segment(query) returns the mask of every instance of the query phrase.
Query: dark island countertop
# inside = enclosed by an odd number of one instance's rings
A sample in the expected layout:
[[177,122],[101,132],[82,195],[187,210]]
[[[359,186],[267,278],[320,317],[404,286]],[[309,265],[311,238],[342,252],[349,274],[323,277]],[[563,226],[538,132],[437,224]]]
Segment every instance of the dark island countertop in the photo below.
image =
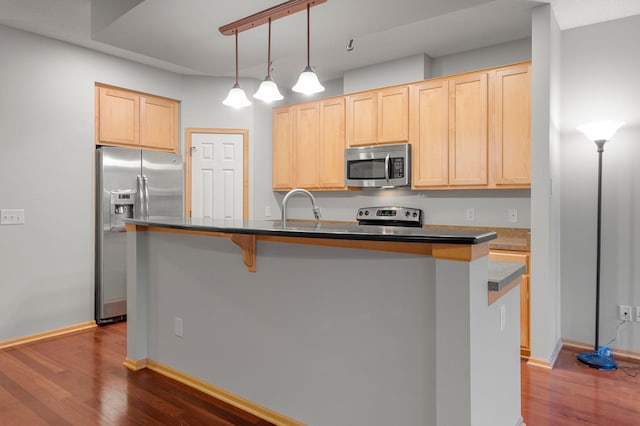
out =
[[125,219],[126,223],[142,226],[198,231],[234,234],[245,234],[313,238],[380,241],[409,242],[440,244],[452,244],[471,245],[483,243],[498,238],[495,232],[471,230],[411,227],[361,225],[350,223],[329,222],[287,221],[287,225],[283,227],[281,221],[235,220],[200,218],[149,217],[136,219]]

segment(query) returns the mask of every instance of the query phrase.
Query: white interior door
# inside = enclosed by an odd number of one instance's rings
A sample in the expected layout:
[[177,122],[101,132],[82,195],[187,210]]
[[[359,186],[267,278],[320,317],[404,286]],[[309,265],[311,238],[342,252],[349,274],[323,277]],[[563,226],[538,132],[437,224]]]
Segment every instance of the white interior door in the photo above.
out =
[[192,199],[191,204],[192,217],[243,220],[243,135],[239,134],[205,133],[194,133],[192,137]]

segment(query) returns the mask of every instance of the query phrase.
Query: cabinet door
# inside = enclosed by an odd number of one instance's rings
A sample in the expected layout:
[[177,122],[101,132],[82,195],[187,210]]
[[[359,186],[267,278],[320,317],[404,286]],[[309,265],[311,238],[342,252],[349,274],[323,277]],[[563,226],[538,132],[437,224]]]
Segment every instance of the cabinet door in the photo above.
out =
[[450,185],[469,186],[488,185],[488,102],[487,73],[479,73],[453,78],[449,81],[450,105],[449,121],[450,127],[449,180]]
[[140,146],[145,147],[177,152],[177,139],[178,107],[177,102],[169,99],[144,95],[140,97]]
[[493,149],[494,179],[496,185],[530,185],[530,146],[531,130],[530,126],[531,102],[530,64],[499,69],[495,73],[492,104],[491,140]]
[[96,140],[96,144],[119,145],[139,145],[140,120],[139,111],[140,95],[131,92],[110,88],[98,87],[97,93],[99,110],[97,120],[98,122]]
[[332,188],[337,188],[341,189],[345,188],[344,175],[345,124],[345,102],[344,98],[334,99],[320,102],[320,125],[319,166],[319,187],[327,189]]
[[319,107],[318,103],[300,105],[295,107],[294,149],[294,182],[296,187],[300,187],[308,189],[318,187],[319,174],[318,172],[319,140],[319,124],[320,120]]
[[283,107],[274,109],[273,114],[272,159],[272,186],[274,190],[287,190],[293,188],[293,139],[294,107]]
[[417,189],[435,186],[446,186],[448,182],[449,108],[448,80],[438,80],[411,87],[411,121],[412,163],[413,174],[412,179],[413,187]]
[[368,92],[363,94],[352,95],[347,98],[347,142],[349,146],[362,146],[371,145],[377,143],[378,122],[378,97],[377,92]]
[[409,104],[408,87],[403,87],[399,88],[387,89],[378,92],[378,117],[377,142],[381,143],[404,142],[408,141],[409,126],[408,121]]

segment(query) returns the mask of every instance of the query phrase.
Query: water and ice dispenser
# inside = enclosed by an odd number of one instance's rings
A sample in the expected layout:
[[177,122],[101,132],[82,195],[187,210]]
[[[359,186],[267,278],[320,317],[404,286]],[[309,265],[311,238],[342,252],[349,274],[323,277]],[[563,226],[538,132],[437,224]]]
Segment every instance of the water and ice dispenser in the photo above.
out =
[[129,190],[124,191],[111,191],[110,208],[110,227],[113,232],[125,232],[125,224],[122,219],[129,218],[134,218],[134,213],[135,197],[136,193]]

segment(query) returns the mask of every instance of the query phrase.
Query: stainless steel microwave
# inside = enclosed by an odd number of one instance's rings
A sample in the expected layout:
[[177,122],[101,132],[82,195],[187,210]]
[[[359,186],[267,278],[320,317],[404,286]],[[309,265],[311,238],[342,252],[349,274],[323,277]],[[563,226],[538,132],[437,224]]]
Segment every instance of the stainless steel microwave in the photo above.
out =
[[411,145],[405,144],[384,145],[355,148],[346,148],[345,153],[345,185],[352,187],[387,187],[410,186]]

